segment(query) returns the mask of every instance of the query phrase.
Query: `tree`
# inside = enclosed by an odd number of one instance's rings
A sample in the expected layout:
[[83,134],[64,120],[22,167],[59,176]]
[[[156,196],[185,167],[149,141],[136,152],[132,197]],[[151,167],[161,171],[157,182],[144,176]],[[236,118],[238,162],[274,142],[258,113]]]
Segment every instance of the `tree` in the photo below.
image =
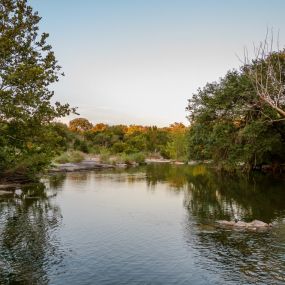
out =
[[99,132],[104,131],[108,126],[108,125],[103,123],[99,123],[97,124],[92,128],[92,132],[96,133]]
[[279,49],[279,40],[277,37],[277,50],[273,52],[274,38],[273,32],[271,32],[271,37],[269,39],[268,31],[264,41],[259,44],[254,50],[255,54],[255,58],[251,62],[246,54],[244,61],[244,66],[243,71],[247,74],[253,85],[258,96],[263,102],[269,106],[276,112],[277,112],[281,119],[285,119],[285,50]]
[[166,149],[168,151],[169,155],[170,158],[178,160],[187,160],[188,153],[187,142],[187,129],[183,123],[179,123],[175,122],[175,123],[170,125],[169,129],[170,135],[170,140],[167,144]]
[[78,118],[71,120],[69,123],[69,127],[71,131],[79,132],[83,132],[91,130],[93,127],[92,123],[90,123],[87,119],[83,118]]
[[169,140],[169,136],[167,130],[165,129],[159,128],[156,126],[151,126],[153,127],[148,127],[146,132],[147,150],[151,152],[158,153],[160,152],[160,154],[164,155],[164,149],[166,145]]
[[58,227],[62,218],[61,212],[59,206],[55,204],[53,198],[57,193],[47,194],[44,184],[40,183],[20,187],[22,192],[17,199],[7,199],[7,203],[1,203],[0,208],[0,221],[1,225],[0,248],[0,257],[4,262],[0,268],[0,278],[1,282],[18,284],[16,283],[29,284],[47,284],[47,273],[46,269],[47,259],[51,258],[53,260],[61,261],[61,254],[58,248],[58,243],[51,239],[51,232]]
[[55,119],[69,114],[76,111],[67,104],[53,103],[50,102],[55,92],[50,89],[50,85],[58,81],[61,68],[58,64],[51,46],[47,43],[48,33],[40,34],[38,25],[41,19],[38,14],[28,5],[26,0],[2,0],[0,6],[0,132],[1,136],[0,143],[0,173],[5,173],[7,169],[20,170],[28,173],[38,171],[48,164],[54,152],[54,143],[56,143],[56,139],[51,132],[50,123]]
[[187,109],[189,112],[189,119],[191,123],[189,134],[189,150],[190,158],[198,160],[211,159],[215,161],[215,165],[226,170],[232,170],[238,168],[242,165],[244,170],[250,170],[262,164],[279,164],[285,162],[285,153],[284,149],[285,137],[285,127],[284,122],[279,120],[279,114],[270,105],[263,102],[243,67],[240,71],[234,70],[229,72],[219,82],[209,83],[202,89],[198,90],[189,101]]

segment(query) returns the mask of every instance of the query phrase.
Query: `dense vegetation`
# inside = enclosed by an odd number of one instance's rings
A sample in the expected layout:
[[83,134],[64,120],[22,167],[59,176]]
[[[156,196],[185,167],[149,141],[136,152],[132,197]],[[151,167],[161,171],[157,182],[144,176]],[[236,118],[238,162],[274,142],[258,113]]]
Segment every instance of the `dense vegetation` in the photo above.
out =
[[0,8],[0,175],[5,177],[13,175],[14,179],[33,176],[49,164],[54,154],[55,147],[58,139],[54,134],[51,122],[56,118],[64,116],[73,111],[68,104],[62,105],[56,102],[53,106],[50,101],[54,94],[48,87],[59,79],[60,69],[50,45],[47,44],[48,33],[39,34],[38,24],[41,19],[24,0],[2,0]]
[[197,160],[212,159],[220,169],[233,170],[240,168],[247,171],[260,167],[265,164],[270,166],[273,170],[281,169],[285,159],[285,94],[284,90],[285,78],[285,51],[273,52],[242,66],[240,70],[229,71],[219,82],[210,83],[196,93],[190,100],[187,108],[191,125],[189,139],[190,158]]
[[118,154],[123,162],[130,161],[144,161],[144,156],[151,153],[177,159],[186,159],[186,149],[185,139],[186,129],[183,125],[177,124],[167,128],[132,126],[109,126],[102,124],[93,125],[85,119],[79,118],[71,121],[69,127],[59,123],[54,123],[55,119],[69,114],[76,111],[67,104],[50,103],[54,93],[51,89],[51,85],[59,80],[62,73],[51,47],[47,42],[48,34],[40,34],[38,25],[41,18],[28,4],[26,0],[2,0],[0,8],[0,179],[28,179],[32,178],[46,168],[57,155],[62,154],[57,158],[58,162],[70,161],[78,161],[83,158],[82,153],[100,154],[102,159],[109,159],[112,154]]
[[269,165],[273,170],[282,169],[285,159],[285,54],[283,50],[275,52],[266,52],[266,43],[261,49],[261,55],[251,62],[247,62],[238,70],[230,71],[217,82],[207,84],[189,99],[187,110],[189,114],[190,128],[186,128],[182,123],[176,123],[166,128],[159,128],[155,126],[119,125],[94,124],[83,118],[78,118],[71,121],[69,126],[59,123],[55,123],[55,119],[76,112],[68,104],[50,103],[54,93],[51,89],[51,85],[59,80],[62,73],[51,47],[47,42],[48,34],[40,34],[38,25],[41,17],[28,5],[26,0],[2,0],[0,8],[0,179],[11,177],[15,179],[31,178],[42,171],[52,162],[81,161],[85,154],[100,155],[101,161],[131,163],[144,161],[146,157],[160,157],[183,161],[192,160],[212,160],[218,168],[230,171],[240,169],[247,171]]
[[[54,124],[54,129],[57,133],[57,137],[61,137],[60,146],[60,150],[64,153],[55,160],[61,162],[68,161],[70,157],[78,156],[78,151],[92,155],[99,155],[102,161],[107,162],[112,162],[130,163],[134,162],[143,163],[146,157],[153,157],[157,158],[161,157],[184,161],[187,161],[187,128],[181,123],[176,123],[164,128],[159,128],[155,126],[149,127],[145,126],[133,125],[128,126],[124,125],[108,125],[101,123],[94,125],[85,118],[78,118],[70,121],[69,126],[58,123]],[[72,155],[69,151],[73,151]]]

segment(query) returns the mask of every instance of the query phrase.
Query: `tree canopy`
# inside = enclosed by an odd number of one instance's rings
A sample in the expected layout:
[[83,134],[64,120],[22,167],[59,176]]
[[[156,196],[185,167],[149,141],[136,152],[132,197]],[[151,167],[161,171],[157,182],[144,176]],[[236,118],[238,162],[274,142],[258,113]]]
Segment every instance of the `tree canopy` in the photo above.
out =
[[26,0],[2,0],[0,7],[0,136],[0,173],[7,172],[8,167],[12,172],[19,171],[32,172],[40,170],[49,160],[53,151],[53,145],[57,141],[51,131],[49,123],[56,118],[64,116],[75,110],[67,104],[60,104],[59,102],[51,103],[54,92],[51,88],[51,85],[59,80],[61,74],[61,68],[58,64],[51,46],[47,43],[48,33],[39,33],[39,28],[40,16],[28,5]]
[[[230,169],[235,169],[241,167],[247,170],[260,166],[262,164],[282,164],[285,160],[285,128],[284,119],[279,109],[284,109],[284,92],[280,92],[278,103],[268,102],[265,97],[258,92],[253,77],[253,70],[265,71],[264,66],[269,62],[269,56],[272,65],[274,60],[284,70],[285,64],[283,60],[284,56],[284,51],[281,52],[268,55],[265,61],[254,61],[250,64],[242,66],[240,70],[236,70],[230,71],[222,78],[218,82],[208,83],[203,89],[199,89],[188,102],[187,110],[189,115],[188,117],[191,122],[189,140],[189,151],[191,159],[213,159],[221,168]],[[267,82],[269,95],[273,98],[278,96],[273,87],[273,79],[267,79],[268,73],[258,73],[260,82]],[[283,86],[285,84],[284,71],[281,78]]]

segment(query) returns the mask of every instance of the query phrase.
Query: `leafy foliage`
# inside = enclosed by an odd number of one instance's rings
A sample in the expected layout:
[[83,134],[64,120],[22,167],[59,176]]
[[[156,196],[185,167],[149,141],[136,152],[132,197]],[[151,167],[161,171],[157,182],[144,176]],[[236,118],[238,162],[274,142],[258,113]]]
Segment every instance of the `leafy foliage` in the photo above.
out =
[[70,130],[80,132],[91,130],[93,126],[87,119],[83,118],[77,118],[73,120],[72,119],[69,123],[69,126]]
[[250,170],[264,164],[282,164],[285,160],[284,144],[285,132],[285,127],[284,122],[279,112],[268,104],[257,94],[256,89],[248,72],[249,69],[260,63],[253,62],[252,65],[243,66],[240,71],[234,70],[227,73],[225,77],[221,78],[219,82],[209,83],[202,89],[199,89],[188,102],[189,119],[191,123],[189,134],[189,155],[191,159],[201,160],[210,159],[214,160],[215,164],[223,169],[232,170],[243,166],[245,170]]
[[58,102],[51,104],[51,99],[55,93],[50,89],[50,85],[58,81],[61,68],[58,64],[51,46],[47,43],[48,33],[39,34],[39,15],[28,5],[26,0],[2,0],[0,8],[0,136],[0,175],[4,176],[11,172],[31,176],[44,168],[49,162],[54,152],[54,147],[57,143],[59,138],[54,135],[53,129],[50,123],[56,118],[64,116],[75,111],[67,104],[62,105]]
[[60,143],[62,147],[61,151],[72,150],[78,150],[85,153],[100,154],[101,158],[104,162],[108,162],[115,155],[118,161],[124,163],[128,163],[132,160],[134,162],[143,162],[146,155],[159,157],[170,158],[177,160],[187,160],[187,133],[188,129],[181,123],[175,123],[166,128],[160,128],[155,126],[123,125],[108,125],[101,123],[94,125],[85,118],[79,118],[71,121],[68,127],[62,124],[54,124],[54,128],[61,139]]

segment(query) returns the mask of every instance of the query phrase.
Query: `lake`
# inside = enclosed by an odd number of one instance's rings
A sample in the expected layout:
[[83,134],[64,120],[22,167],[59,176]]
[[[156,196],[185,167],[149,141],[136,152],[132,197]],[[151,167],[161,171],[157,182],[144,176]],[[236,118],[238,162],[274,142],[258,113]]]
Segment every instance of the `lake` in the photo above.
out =
[[[231,177],[215,173],[203,165],[193,166],[149,165],[144,167],[133,168],[125,170],[108,170],[61,174],[45,178],[42,183],[24,186],[20,189],[16,189],[9,195],[0,195],[0,284],[285,284],[285,181],[256,174],[250,177]],[[265,231],[252,231],[217,228],[215,221],[222,219],[231,220],[236,216],[245,221],[256,219],[273,223],[272,229]]]

